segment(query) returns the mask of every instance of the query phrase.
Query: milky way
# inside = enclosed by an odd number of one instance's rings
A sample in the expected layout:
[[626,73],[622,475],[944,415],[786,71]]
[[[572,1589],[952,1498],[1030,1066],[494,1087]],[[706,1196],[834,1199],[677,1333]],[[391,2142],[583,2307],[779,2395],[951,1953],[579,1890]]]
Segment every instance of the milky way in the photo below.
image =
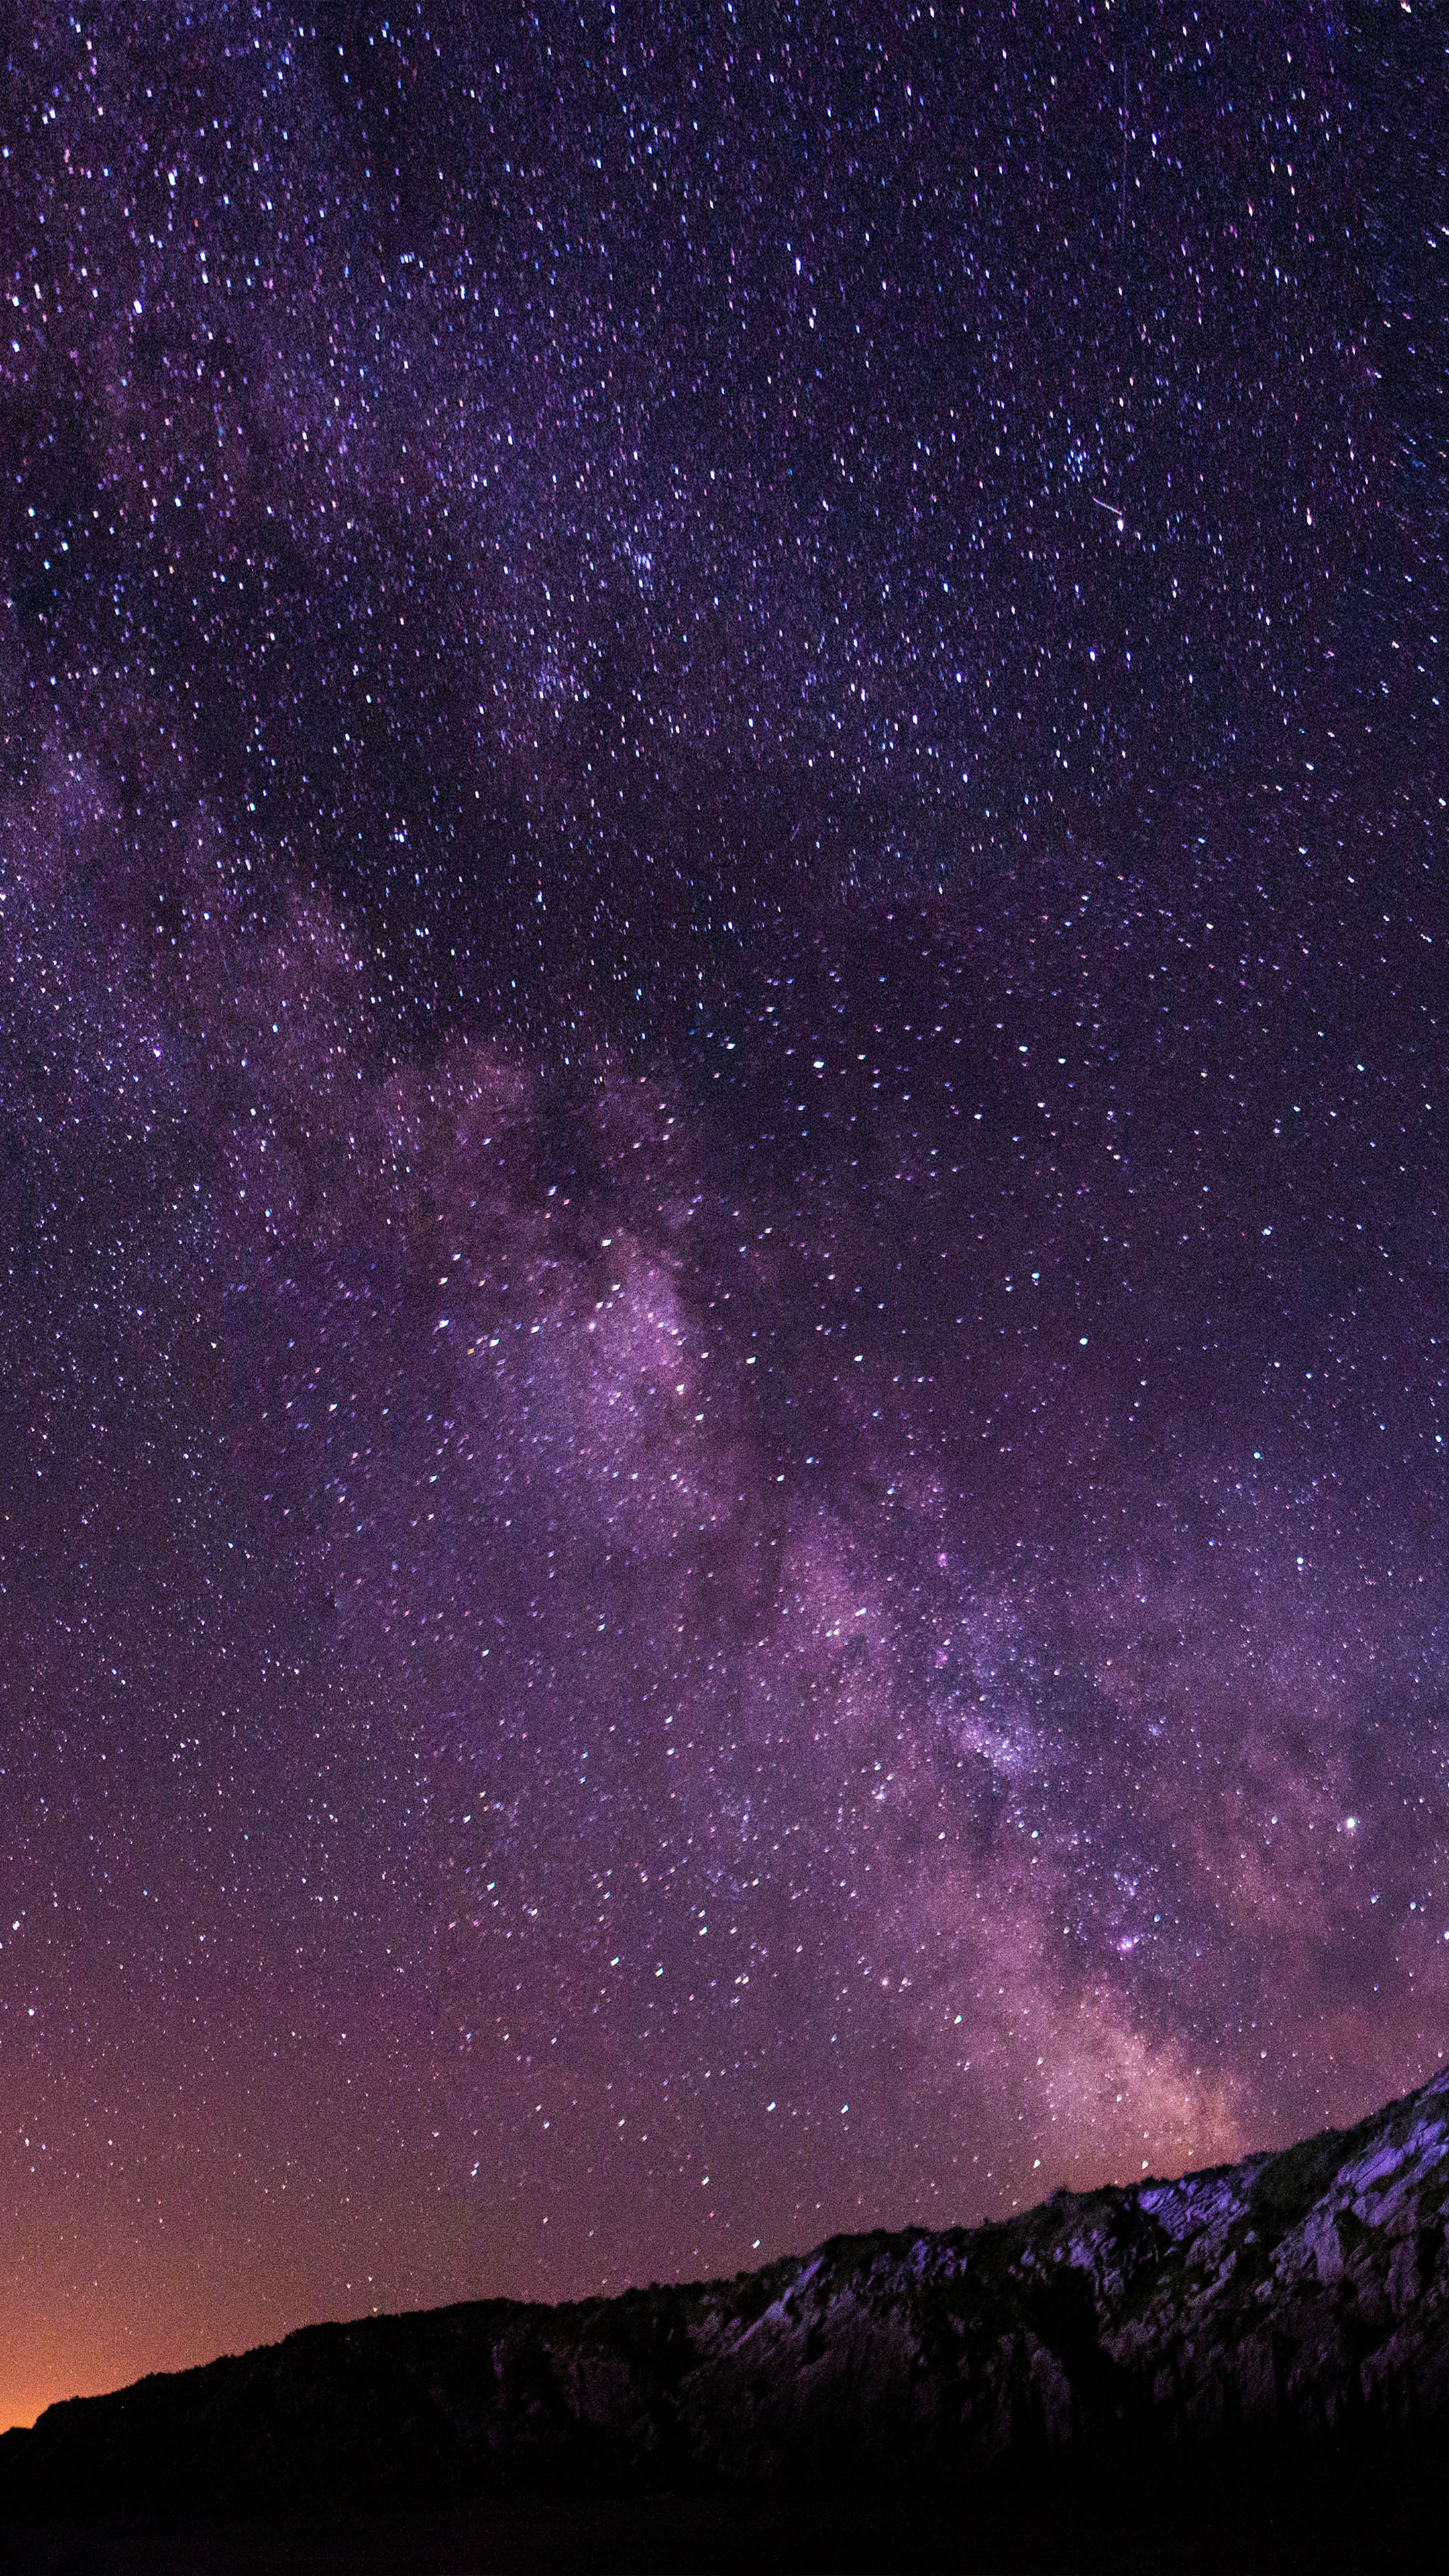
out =
[[0,166],[0,1211],[0,2208],[4,2416],[328,2316],[496,2291],[549,2297],[736,2268],[841,2228],[998,2215],[1060,2185],[1180,2169],[1361,2112],[1449,2055],[1445,1577],[1445,568],[1449,239],[1443,31],[1418,7],[1070,8],[675,14],[216,6],[11,19]]

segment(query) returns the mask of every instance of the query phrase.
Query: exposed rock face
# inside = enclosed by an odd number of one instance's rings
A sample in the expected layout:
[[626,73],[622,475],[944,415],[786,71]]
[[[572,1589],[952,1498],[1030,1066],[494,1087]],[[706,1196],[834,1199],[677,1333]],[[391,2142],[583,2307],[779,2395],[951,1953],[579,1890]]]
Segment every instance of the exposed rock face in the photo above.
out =
[[0,2509],[48,2510],[57,2499],[274,2501],[391,2487],[475,2486],[508,2475],[766,2479],[825,2469],[960,2477],[1089,2444],[1199,2449],[1235,2432],[1333,2437],[1356,2426],[1449,2426],[1449,2070],[1355,2129],[1177,2181],[1056,2199],[1003,2226],[842,2239],[726,2283],[649,2290],[551,2310],[501,2301],[299,2332],[277,2346],[48,2411],[35,2429],[0,2441]]

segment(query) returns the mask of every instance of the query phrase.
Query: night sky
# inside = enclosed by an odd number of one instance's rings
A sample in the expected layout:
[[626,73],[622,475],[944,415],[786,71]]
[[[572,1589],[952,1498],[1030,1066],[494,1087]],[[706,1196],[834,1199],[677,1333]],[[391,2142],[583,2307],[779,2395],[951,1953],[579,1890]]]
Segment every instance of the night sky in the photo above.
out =
[[0,218],[0,2419],[332,2315],[734,2271],[839,2229],[1000,2216],[1056,2188],[1201,2164],[1360,2114],[1449,2056],[1449,1526],[1445,1513],[1449,1083],[1449,80],[1444,21],[1420,1],[640,10],[121,3],[94,14],[20,5],[5,17]]

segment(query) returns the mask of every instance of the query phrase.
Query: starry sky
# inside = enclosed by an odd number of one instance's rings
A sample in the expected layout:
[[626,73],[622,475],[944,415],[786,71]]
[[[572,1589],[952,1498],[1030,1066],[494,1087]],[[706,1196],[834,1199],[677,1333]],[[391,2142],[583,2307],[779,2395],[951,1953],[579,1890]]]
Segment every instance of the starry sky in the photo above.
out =
[[551,2297],[737,2269],[838,2229],[999,2216],[1056,2187],[1183,2169],[1360,2114],[1449,2055],[1449,1530],[1445,1516],[1449,198],[1444,25],[1420,0],[738,8],[118,2],[6,16],[0,165],[0,2419],[327,2317],[496,2292]]

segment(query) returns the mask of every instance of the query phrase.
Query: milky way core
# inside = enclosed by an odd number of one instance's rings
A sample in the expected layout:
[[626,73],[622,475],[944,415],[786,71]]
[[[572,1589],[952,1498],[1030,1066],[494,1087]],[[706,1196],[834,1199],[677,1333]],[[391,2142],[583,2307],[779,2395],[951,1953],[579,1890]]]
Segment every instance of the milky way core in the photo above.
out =
[[329,2317],[497,2292],[550,2298],[737,2269],[841,2229],[998,2216],[1064,2185],[1177,2171],[1360,2114],[1449,2055],[1446,668],[1449,65],[1433,11],[1381,5],[1052,6],[668,11],[121,3],[7,18],[0,226],[0,2418]]

